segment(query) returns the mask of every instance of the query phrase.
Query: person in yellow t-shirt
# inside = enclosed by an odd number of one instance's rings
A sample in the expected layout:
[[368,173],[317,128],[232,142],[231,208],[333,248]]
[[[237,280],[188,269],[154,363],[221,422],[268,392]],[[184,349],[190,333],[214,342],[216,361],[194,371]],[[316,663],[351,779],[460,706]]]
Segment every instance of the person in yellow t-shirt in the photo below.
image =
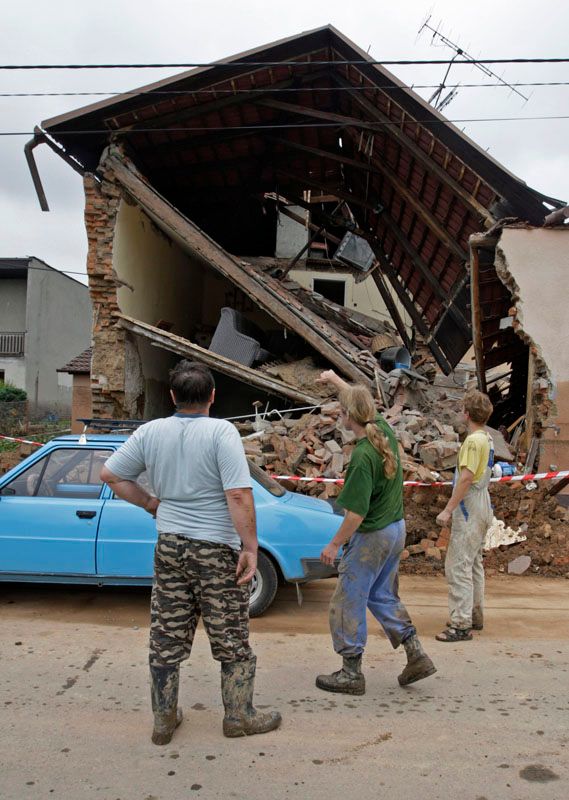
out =
[[446,630],[436,636],[437,641],[448,642],[472,640],[472,629],[483,630],[484,571],[482,557],[484,540],[493,516],[488,486],[490,482],[494,451],[492,439],[484,428],[493,410],[491,402],[487,395],[472,389],[464,397],[464,412],[470,432],[460,448],[452,495],[445,508],[437,517],[437,523],[446,527],[452,519],[450,539],[445,562],[445,574],[448,581],[450,622]]

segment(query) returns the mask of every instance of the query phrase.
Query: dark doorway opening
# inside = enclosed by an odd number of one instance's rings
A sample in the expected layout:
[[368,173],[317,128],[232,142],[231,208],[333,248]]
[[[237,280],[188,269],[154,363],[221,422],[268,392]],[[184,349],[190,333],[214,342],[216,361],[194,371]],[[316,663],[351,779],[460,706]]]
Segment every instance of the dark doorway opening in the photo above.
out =
[[343,306],[345,305],[345,292],[346,284],[344,280],[316,279],[313,280],[313,288],[316,293],[320,294],[327,299],[333,302]]

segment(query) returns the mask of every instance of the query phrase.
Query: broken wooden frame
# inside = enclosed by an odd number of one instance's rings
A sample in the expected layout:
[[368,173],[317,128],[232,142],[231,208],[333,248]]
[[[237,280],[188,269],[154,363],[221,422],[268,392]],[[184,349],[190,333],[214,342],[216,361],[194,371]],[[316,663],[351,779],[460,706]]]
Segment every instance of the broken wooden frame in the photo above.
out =
[[291,385],[272,377],[265,373],[251,368],[201,347],[184,338],[120,313],[114,313],[120,326],[134,334],[146,338],[154,345],[166,350],[204,364],[211,369],[227,375],[232,378],[252,385],[269,394],[283,396],[295,401],[313,405],[317,404],[318,400],[311,395]]

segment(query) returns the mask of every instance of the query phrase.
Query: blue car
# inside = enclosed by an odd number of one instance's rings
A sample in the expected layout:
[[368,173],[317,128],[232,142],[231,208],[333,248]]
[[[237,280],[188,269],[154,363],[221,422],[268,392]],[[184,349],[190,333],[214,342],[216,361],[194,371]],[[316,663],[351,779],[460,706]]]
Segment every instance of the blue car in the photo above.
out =
[[[109,456],[125,441],[126,435],[64,436],[54,439],[0,478],[0,580],[94,584],[99,585],[150,585],[152,580],[153,552],[157,534],[153,518],[144,511],[114,496],[112,490],[100,480],[101,467]],[[336,574],[336,570],[325,566],[319,560],[320,552],[338,530],[342,518],[328,502],[288,492],[260,469],[250,462],[258,528],[259,548],[258,568],[252,587],[250,612],[256,617],[268,609],[275,597],[280,579],[298,584]]]

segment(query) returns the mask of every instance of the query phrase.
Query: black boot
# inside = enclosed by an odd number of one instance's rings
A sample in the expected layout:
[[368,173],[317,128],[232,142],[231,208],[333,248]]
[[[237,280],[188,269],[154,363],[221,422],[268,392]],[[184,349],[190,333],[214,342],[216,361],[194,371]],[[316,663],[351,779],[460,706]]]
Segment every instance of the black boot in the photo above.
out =
[[179,683],[179,666],[171,667],[158,667],[150,665],[151,681],[151,694],[152,708],[154,715],[154,726],[152,736],[152,742],[157,745],[167,745],[171,740],[175,729],[181,724],[183,717],[182,710],[177,708]]
[[232,662],[223,662],[221,669],[221,683],[222,697],[225,713],[223,724],[223,732],[226,737],[237,737],[265,733],[274,730],[280,726],[282,718],[279,712],[261,713],[253,705],[254,681],[256,669],[256,657],[252,656],[248,661]]
[[416,634],[411,635],[403,643],[407,656],[407,665],[398,677],[398,681],[401,686],[405,686],[412,683],[433,675],[437,671],[431,659],[426,655]]
[[316,686],[325,691],[355,695],[361,695],[365,694],[365,677],[361,670],[362,654],[354,656],[344,656],[342,669],[331,674],[325,675],[319,675],[316,679]]

